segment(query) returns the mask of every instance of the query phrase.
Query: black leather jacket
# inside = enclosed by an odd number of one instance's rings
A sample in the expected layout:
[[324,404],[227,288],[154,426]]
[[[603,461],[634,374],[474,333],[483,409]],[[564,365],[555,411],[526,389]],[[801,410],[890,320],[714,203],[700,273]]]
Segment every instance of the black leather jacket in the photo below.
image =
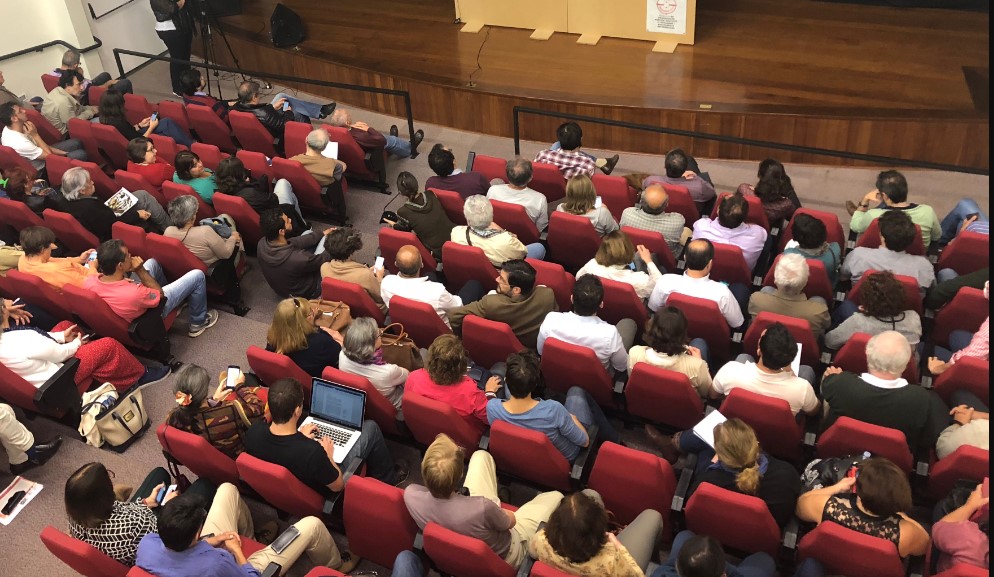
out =
[[234,105],[234,110],[251,113],[255,115],[265,128],[278,140],[282,138],[286,122],[294,120],[294,115],[292,111],[276,111],[274,107],[268,103],[259,103],[254,105],[244,104],[239,102]]
[[177,0],[150,0],[150,4],[154,15],[157,22],[172,21],[179,32],[193,32],[194,28],[193,19],[188,8],[188,1],[181,10],[177,5]]

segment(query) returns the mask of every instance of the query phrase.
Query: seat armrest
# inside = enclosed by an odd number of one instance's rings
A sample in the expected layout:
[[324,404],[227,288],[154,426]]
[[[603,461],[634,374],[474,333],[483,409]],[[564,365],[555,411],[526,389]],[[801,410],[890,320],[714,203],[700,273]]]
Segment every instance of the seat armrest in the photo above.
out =
[[80,361],[75,357],[70,357],[55,374],[50,377],[47,381],[37,388],[34,398],[34,403],[40,412],[48,414],[58,414],[68,412],[79,412],[81,408],[81,396],[75,380]]
[[579,482],[582,477],[587,461],[594,446],[597,438],[598,429],[596,425],[593,425],[587,429],[588,439],[588,445],[583,447],[575,460],[569,477],[576,482]]
[[697,461],[697,454],[688,454],[686,464],[681,472],[671,505],[671,510],[677,512],[681,512],[685,504],[696,465]]
[[466,172],[472,171],[474,166],[475,162],[476,153],[473,151],[469,151],[466,163],[466,169],[465,167]]
[[279,564],[274,562],[270,562],[262,573],[262,577],[277,577],[280,573],[283,567]]
[[490,438],[489,428],[487,431],[482,434],[480,440],[479,445],[479,449],[484,450],[488,450]]
[[422,554],[424,553],[424,538],[423,531],[419,530],[416,534],[414,541],[412,545],[412,549],[417,553]]
[[537,560],[529,554],[526,557],[519,568],[516,574],[516,577],[528,577],[534,564]]
[[784,529],[782,541],[782,545],[786,548],[792,550],[796,549],[799,531],[799,519],[795,516],[791,516],[791,517]]

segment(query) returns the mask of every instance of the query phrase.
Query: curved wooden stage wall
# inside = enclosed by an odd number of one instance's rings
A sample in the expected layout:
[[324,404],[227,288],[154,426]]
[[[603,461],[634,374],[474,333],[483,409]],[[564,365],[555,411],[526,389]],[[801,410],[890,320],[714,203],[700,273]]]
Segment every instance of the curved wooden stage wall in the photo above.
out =
[[[528,40],[529,31],[497,28],[479,34],[460,34],[451,0],[366,0],[362,2],[283,0],[306,21],[307,39],[295,50],[274,48],[268,38],[269,17],[277,0],[246,0],[244,14],[222,20],[232,47],[244,68],[290,75],[410,91],[415,120],[506,137],[513,136],[512,108],[517,105],[701,132],[989,169],[989,117],[987,100],[989,16],[981,13],[863,6],[798,0],[698,0],[697,44],[670,55],[651,53],[651,43],[604,38],[598,46],[575,45],[576,35],[556,34],[547,42]],[[845,159],[674,137],[586,123],[584,129],[587,146],[612,150],[660,153],[679,145],[702,157],[758,159],[773,155],[785,161],[818,164],[860,164]],[[298,84],[294,87],[388,114],[404,116],[401,98]],[[520,119],[523,139],[552,141],[558,119],[525,115]],[[216,44],[220,64],[232,64],[225,46]],[[481,69],[474,74],[475,88],[465,86],[480,53]]]

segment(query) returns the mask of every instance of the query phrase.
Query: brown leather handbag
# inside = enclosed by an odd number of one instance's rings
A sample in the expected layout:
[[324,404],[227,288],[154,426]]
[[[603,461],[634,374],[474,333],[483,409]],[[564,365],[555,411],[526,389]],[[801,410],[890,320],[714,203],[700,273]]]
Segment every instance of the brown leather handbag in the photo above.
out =
[[424,364],[419,349],[405,331],[403,325],[399,323],[393,323],[380,330],[380,337],[382,342],[383,358],[385,362],[397,365],[411,371],[423,368]]
[[352,318],[349,306],[342,302],[319,299],[313,299],[309,301],[312,307],[315,311],[315,324],[320,327],[328,328],[332,330],[341,332],[352,322]]

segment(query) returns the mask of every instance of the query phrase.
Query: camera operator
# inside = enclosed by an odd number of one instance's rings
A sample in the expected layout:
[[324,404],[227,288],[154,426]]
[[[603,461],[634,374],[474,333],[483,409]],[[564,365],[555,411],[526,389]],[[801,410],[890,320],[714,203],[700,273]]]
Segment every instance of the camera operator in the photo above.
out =
[[[195,29],[193,18],[189,9],[187,0],[149,0],[156,20],[155,30],[166,46],[170,57],[174,59],[189,60],[191,56],[192,40]],[[179,75],[189,68],[189,64],[170,62],[170,74],[173,94],[179,96],[183,93]]]

